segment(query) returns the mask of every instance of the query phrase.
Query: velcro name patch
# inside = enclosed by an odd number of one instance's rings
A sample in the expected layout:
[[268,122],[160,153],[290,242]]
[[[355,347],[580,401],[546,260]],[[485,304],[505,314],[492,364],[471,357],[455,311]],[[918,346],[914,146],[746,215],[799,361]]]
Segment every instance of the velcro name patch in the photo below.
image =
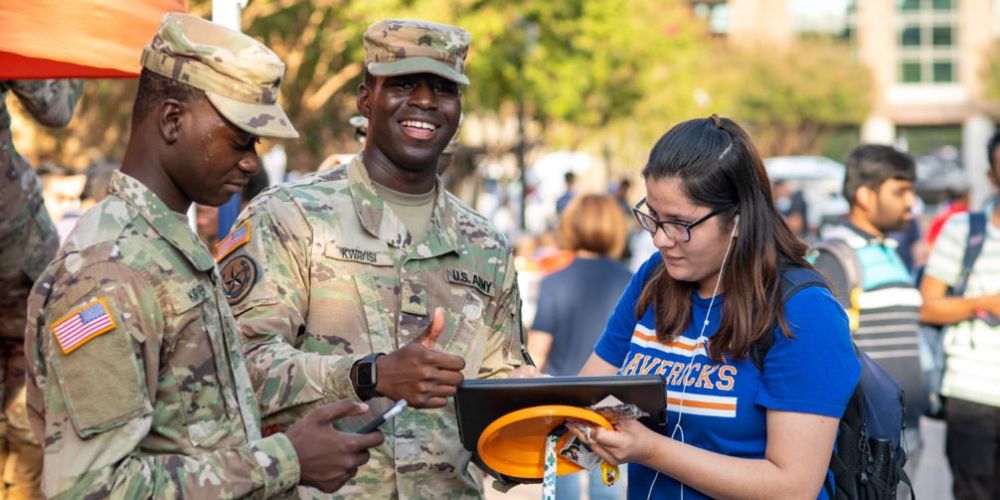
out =
[[446,271],[447,278],[450,282],[470,286],[475,288],[485,295],[492,297],[493,293],[492,287],[495,286],[493,282],[482,277],[477,274],[468,271],[456,269],[450,269]]

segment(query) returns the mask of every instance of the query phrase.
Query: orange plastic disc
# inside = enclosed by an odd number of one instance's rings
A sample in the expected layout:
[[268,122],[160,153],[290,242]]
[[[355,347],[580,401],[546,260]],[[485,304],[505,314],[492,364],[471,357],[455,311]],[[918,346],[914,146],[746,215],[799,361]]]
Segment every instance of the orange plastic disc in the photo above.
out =
[[[544,476],[545,441],[548,434],[568,418],[589,422],[612,430],[612,425],[601,415],[589,409],[563,405],[541,405],[511,412],[493,421],[481,434],[477,444],[478,453],[484,464],[495,471],[512,478],[539,479]],[[569,474],[582,470],[578,465],[560,456],[557,461],[557,475]],[[567,432],[558,442],[557,449],[562,447],[572,434]]]

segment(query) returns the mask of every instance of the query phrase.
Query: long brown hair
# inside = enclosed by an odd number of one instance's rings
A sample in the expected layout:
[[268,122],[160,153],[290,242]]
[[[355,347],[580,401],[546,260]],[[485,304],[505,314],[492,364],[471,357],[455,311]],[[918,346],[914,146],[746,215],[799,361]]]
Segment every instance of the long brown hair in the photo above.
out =
[[[738,213],[739,233],[721,277],[721,285],[726,295],[720,326],[710,342],[709,353],[712,360],[718,362],[727,356],[737,359],[745,358],[754,342],[766,334],[777,324],[786,336],[792,336],[784,317],[779,288],[781,268],[786,265],[813,267],[803,258],[808,247],[791,232],[774,206],[770,184],[761,158],[747,133],[732,120],[714,115],[710,118],[689,120],[673,127],[656,143],[642,172],[645,180],[679,179],[687,196],[696,204],[722,211],[719,215],[725,223],[731,223]],[[692,294],[698,283],[673,280],[661,262],[644,287],[636,307],[637,317],[641,317],[651,305],[654,310],[656,335],[662,342],[680,336],[691,322]]]

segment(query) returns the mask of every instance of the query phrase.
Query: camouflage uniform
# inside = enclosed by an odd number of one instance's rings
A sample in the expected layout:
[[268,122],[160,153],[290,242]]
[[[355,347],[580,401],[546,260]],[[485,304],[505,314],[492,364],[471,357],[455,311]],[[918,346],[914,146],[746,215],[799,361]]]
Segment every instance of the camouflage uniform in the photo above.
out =
[[[348,166],[306,177],[290,185],[275,187],[257,197],[240,217],[235,230],[248,229],[249,241],[235,249],[222,263],[223,280],[246,343],[247,363],[267,423],[289,424],[316,405],[345,397],[357,399],[349,375],[352,364],[371,352],[391,352],[420,336],[430,321],[430,312],[439,305],[447,311],[447,324],[437,340],[436,348],[466,358],[465,378],[500,377],[523,362],[518,293],[510,246],[491,224],[438,185],[430,226],[421,241],[413,241],[400,220],[379,198],[359,155]],[[469,467],[470,454],[460,444],[454,404],[439,410],[407,409],[383,428],[387,441],[372,451],[371,460],[334,497],[477,498],[482,495],[479,474]],[[383,397],[368,401],[375,415],[392,403]],[[321,496],[320,492],[299,488],[303,496]]]
[[41,182],[28,163],[15,149],[12,141],[11,118],[5,101],[9,90],[16,95],[30,114],[44,126],[63,127],[71,117],[82,87],[81,82],[65,80],[25,80],[20,81],[0,81],[0,381],[0,498],[31,498],[40,496],[41,451],[38,442],[30,431],[24,408],[24,356],[23,345],[26,303],[32,284],[54,255],[59,245],[57,232],[43,204]]
[[[32,428],[44,441],[45,463],[41,486],[46,496],[70,498],[265,497],[290,492],[301,476],[298,458],[289,438],[282,434],[261,439],[259,410],[243,357],[241,339],[222,290],[213,256],[188,226],[186,215],[171,211],[152,191],[126,173],[114,172],[108,197],[82,216],[62,248],[38,280],[29,299],[25,347],[28,369],[28,411]],[[296,133],[274,101],[284,66],[275,54],[249,37],[186,14],[168,14],[142,58],[144,68],[201,89],[215,108],[244,131],[262,136],[290,136]]]
[[[28,306],[29,416],[37,434],[46,436],[43,490],[49,496],[115,495],[130,498],[159,496],[205,498],[272,495],[297,484],[299,472],[295,451],[282,433],[261,440],[257,405],[241,354],[242,343],[222,292],[212,256],[187,225],[186,216],[172,211],[139,181],[115,171],[107,198],[85,214],[35,287]],[[116,326],[65,355],[54,333],[54,324],[102,298]]]

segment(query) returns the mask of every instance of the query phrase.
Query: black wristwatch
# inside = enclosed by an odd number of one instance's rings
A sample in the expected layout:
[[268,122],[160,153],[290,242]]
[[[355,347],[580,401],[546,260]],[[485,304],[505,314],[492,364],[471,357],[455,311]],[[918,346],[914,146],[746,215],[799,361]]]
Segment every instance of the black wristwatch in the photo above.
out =
[[361,400],[365,401],[373,398],[379,395],[376,390],[378,380],[376,360],[380,357],[386,355],[383,353],[372,353],[356,362],[352,367],[350,376],[355,391]]

